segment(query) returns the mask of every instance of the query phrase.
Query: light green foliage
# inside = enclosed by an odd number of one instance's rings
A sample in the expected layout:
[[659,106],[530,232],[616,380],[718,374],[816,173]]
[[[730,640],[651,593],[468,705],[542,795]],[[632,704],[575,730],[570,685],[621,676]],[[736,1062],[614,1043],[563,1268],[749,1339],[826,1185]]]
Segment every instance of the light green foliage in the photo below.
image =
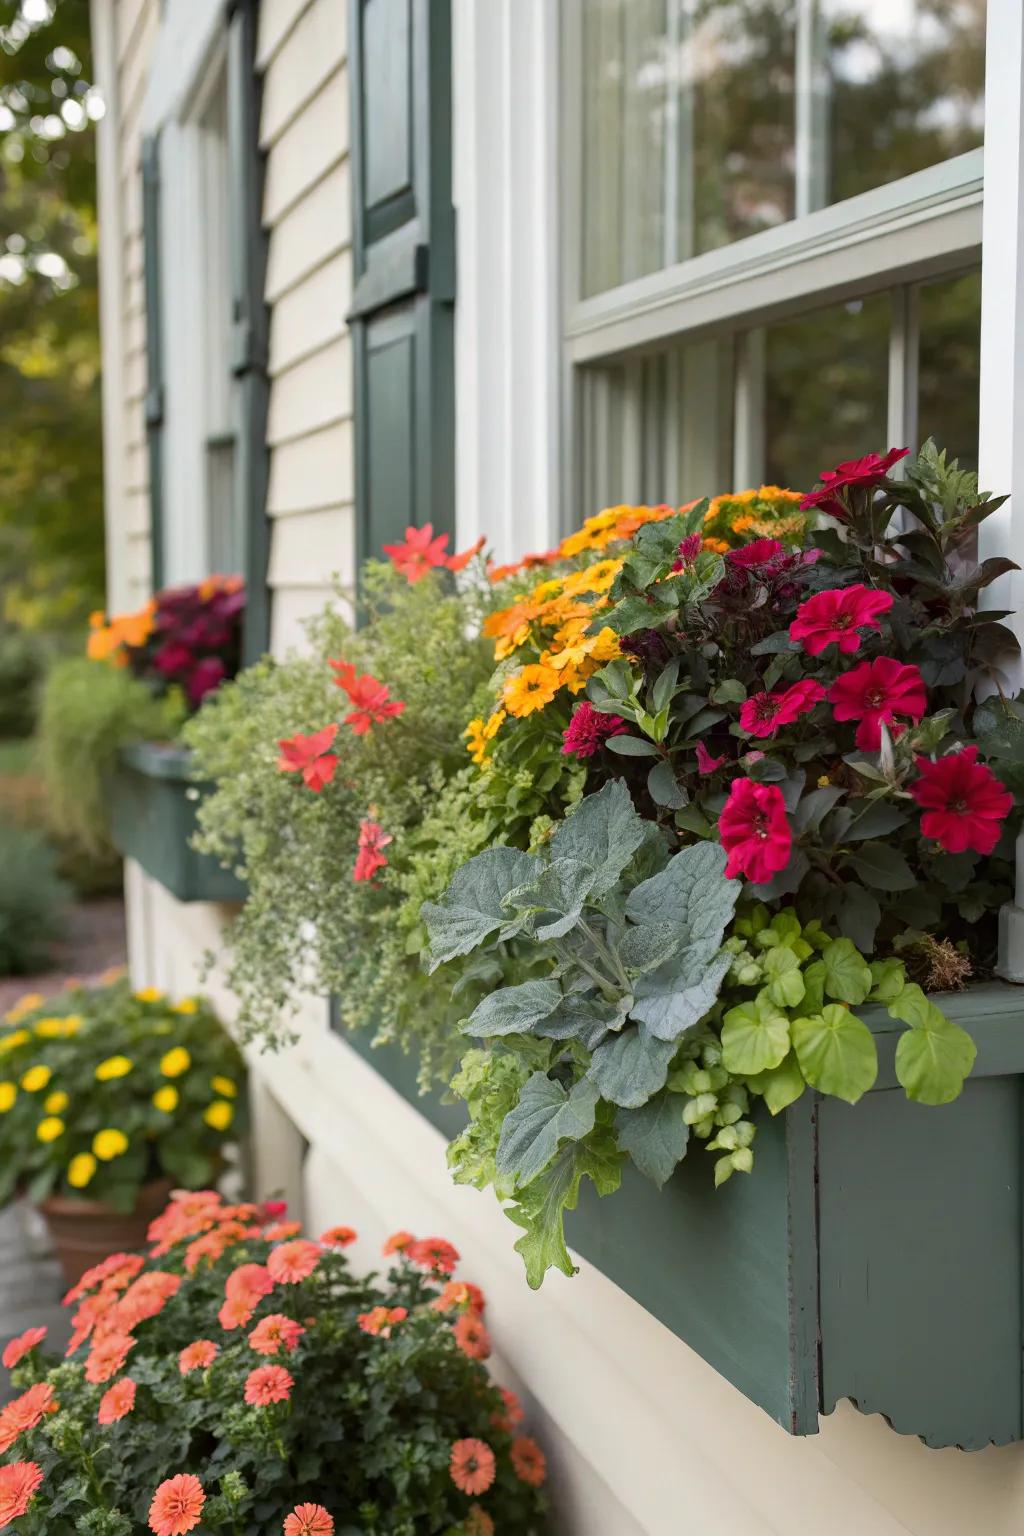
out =
[[0,976],[24,975],[49,964],[52,943],[64,934],[69,891],[56,872],[56,855],[39,834],[22,828],[0,824]]
[[39,719],[40,760],[53,830],[61,838],[91,855],[106,854],[110,849],[104,800],[104,782],[116,763],[121,746],[141,739],[166,740],[176,737],[186,713],[182,699],[171,694],[157,699],[148,687],[120,667],[79,657],[60,661],[49,671],[41,697]]

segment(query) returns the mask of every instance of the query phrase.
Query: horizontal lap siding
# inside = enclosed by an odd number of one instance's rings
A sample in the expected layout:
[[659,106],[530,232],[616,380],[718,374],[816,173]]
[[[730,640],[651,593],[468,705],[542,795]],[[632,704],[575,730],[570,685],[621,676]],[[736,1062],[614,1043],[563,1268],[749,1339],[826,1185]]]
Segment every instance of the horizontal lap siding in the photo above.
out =
[[268,508],[272,523],[269,581],[272,595],[271,646],[279,654],[302,641],[302,622],[329,601],[334,576],[351,585],[354,544],[351,344],[344,318],[351,301],[352,276],[345,7],[336,0],[262,0],[257,60],[264,76],[260,142],[267,156],[263,215],[269,238],[266,296],[270,311],[270,400],[267,435],[270,448]]

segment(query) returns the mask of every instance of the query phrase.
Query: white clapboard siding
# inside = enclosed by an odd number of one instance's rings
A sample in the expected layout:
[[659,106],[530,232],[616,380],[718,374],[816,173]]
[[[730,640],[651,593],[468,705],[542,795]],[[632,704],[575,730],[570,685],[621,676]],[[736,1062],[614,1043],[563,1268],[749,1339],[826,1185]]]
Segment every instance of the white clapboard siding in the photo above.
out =
[[354,572],[351,558],[352,538],[352,509],[340,506],[306,513],[294,514],[286,519],[275,520],[272,530],[270,569],[270,584],[275,591],[312,586],[332,585],[336,580],[347,589],[352,586]]
[[342,158],[347,149],[348,97],[346,74],[344,68],[337,70],[278,139],[268,160],[264,197],[264,221],[271,226]]
[[[288,126],[295,120],[328,79],[344,62],[346,54],[346,6],[319,3],[304,11],[284,40],[266,76],[262,107],[261,142],[266,149],[274,144]],[[301,82],[301,89],[296,92],[295,81]]]
[[353,430],[351,420],[344,420],[275,448],[271,460],[267,510],[275,517],[323,509],[331,504],[332,499],[348,505],[354,499]]
[[268,261],[266,299],[272,305],[304,278],[351,243],[351,212],[348,162],[343,161],[320,181],[280,219],[273,226]]
[[312,430],[352,416],[352,369],[350,339],[347,334],[275,378],[272,385],[267,437],[271,445],[299,437]]
[[[282,47],[293,28],[304,14],[318,4],[322,4],[324,0],[262,0],[259,19],[259,32],[257,46],[257,67],[266,71],[277,51]],[[337,0],[337,3],[329,4],[327,8],[336,12],[345,10],[344,0]]]
[[270,330],[270,371],[272,376],[323,347],[326,342],[336,340],[346,334],[346,314],[351,304],[352,288],[351,251],[341,252],[312,273],[305,281],[278,299],[272,311]]

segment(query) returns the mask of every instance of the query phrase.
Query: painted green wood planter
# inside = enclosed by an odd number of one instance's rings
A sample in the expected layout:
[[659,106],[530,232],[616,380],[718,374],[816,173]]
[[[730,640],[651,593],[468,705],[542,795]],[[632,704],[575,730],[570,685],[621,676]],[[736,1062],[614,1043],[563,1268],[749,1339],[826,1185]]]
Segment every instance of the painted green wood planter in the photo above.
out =
[[202,789],[191,780],[191,754],[178,745],[143,742],[124,747],[108,788],[107,800],[112,839],[121,854],[136,861],[180,901],[232,902],[244,899],[245,887],[231,871],[222,867],[214,858],[194,851],[190,841],[196,829],[197,791]]
[[[978,1045],[978,1060],[960,1100],[938,1109],[908,1103],[895,1078],[894,1057],[899,1028],[880,1010],[863,1014],[878,1039],[881,1072],[875,1088],[855,1107],[807,1094],[777,1120],[759,1124],[754,1172],[713,1190],[710,1161],[696,1147],[662,1193],[629,1168],[619,1193],[600,1201],[589,1184],[568,1224],[569,1243],[793,1434],[810,1434],[843,1397],[932,1446],[972,1449],[1024,1439],[1022,1352],[1024,1245],[1024,991],[1000,983],[943,999],[944,1010],[971,1031]],[[362,1041],[357,1048],[391,1083],[449,1136],[458,1123],[452,1107],[416,1096],[412,1065],[397,1050],[371,1051]]]

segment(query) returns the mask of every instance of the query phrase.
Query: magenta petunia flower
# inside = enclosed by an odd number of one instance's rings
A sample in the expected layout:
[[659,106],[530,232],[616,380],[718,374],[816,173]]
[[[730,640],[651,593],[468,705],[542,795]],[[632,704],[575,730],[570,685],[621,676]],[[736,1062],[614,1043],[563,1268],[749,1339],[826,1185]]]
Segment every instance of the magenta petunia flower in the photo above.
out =
[[823,472],[820,477],[820,488],[806,495],[800,503],[801,511],[819,506],[839,515],[845,515],[845,508],[836,495],[841,489],[857,489],[877,486],[893,466],[910,452],[909,448],[898,449],[892,448],[884,455],[871,453],[855,460],[841,462],[835,470]]
[[934,761],[924,757],[916,759],[921,776],[911,786],[911,793],[922,808],[921,831],[924,837],[936,840],[947,853],[960,853],[970,850],[986,855],[992,852],[1000,838],[1003,821],[1014,806],[1013,796],[984,763],[978,763],[978,749],[972,746]]
[[835,720],[840,721],[859,720],[855,738],[856,745],[864,751],[877,751],[881,743],[881,722],[891,727],[897,714],[918,723],[927,709],[927,694],[924,681],[917,666],[901,663],[890,657],[880,657],[870,662],[864,662],[838,677],[829,689],[828,697],[833,706]]
[[761,784],[746,778],[734,780],[719,820],[719,838],[728,855],[726,874],[731,877],[743,876],[755,883],[768,881],[789,863],[792,847],[792,835],[782,794],[776,784]]
[[861,583],[840,589],[830,589],[817,593],[801,605],[789,629],[790,639],[801,642],[807,654],[817,656],[834,642],[844,654],[854,653],[860,647],[861,637],[858,631],[863,628],[880,629],[880,616],[891,609],[894,599],[890,593],[868,588]]
[[799,716],[810,711],[825,698],[825,689],[814,680],[802,680],[779,692],[760,692],[747,699],[740,708],[740,725],[752,735],[760,737],[773,737],[780,728],[797,720]]

